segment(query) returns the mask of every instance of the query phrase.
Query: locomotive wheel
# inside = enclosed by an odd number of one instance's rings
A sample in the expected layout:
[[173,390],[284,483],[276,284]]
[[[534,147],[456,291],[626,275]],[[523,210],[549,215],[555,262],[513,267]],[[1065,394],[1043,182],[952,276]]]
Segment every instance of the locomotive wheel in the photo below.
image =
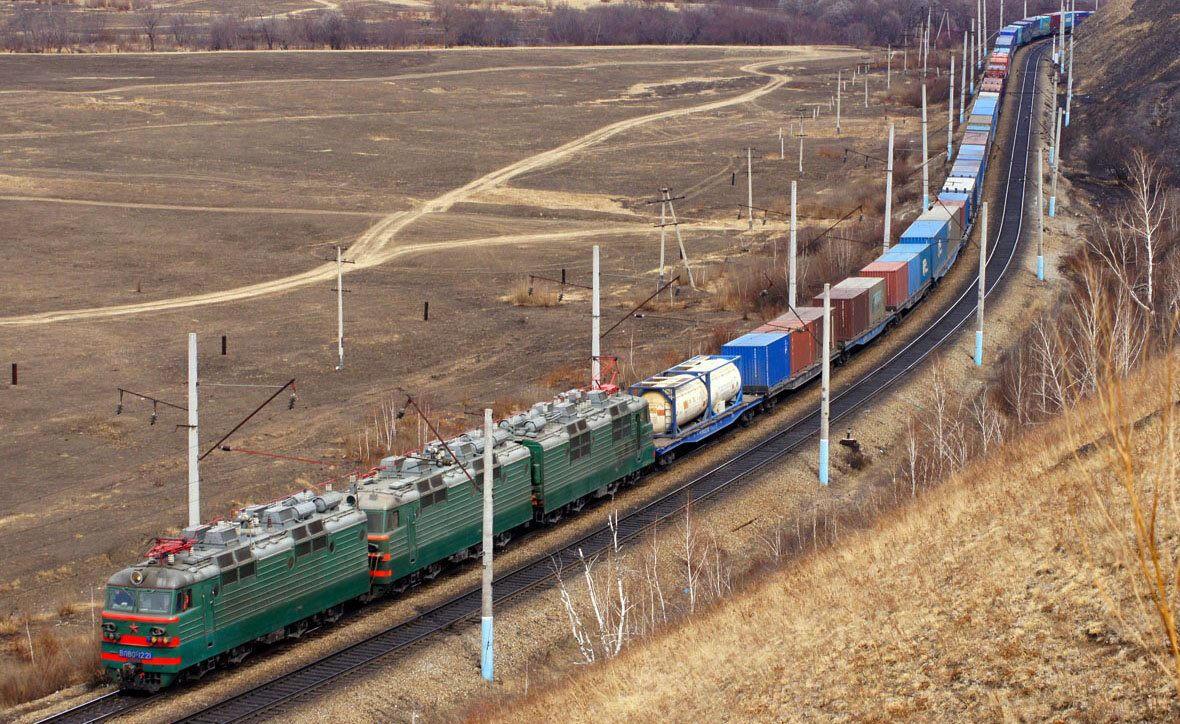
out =
[[494,548],[499,548],[501,549],[506,547],[512,538],[512,534],[510,531],[506,531],[499,534],[494,537]]
[[442,565],[437,562],[429,565],[422,570],[422,577],[426,580],[433,580],[438,576],[442,569]]
[[657,464],[663,467],[670,465],[676,459],[676,454],[673,450],[657,458]]

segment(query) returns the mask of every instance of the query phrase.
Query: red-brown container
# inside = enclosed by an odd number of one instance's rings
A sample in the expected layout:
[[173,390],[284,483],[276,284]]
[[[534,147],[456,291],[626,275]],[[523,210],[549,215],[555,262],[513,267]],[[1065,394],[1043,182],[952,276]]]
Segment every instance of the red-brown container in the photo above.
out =
[[[839,344],[856,338],[868,329],[870,314],[868,289],[845,285],[845,280],[831,287],[832,320],[834,337]],[[814,297],[813,304],[822,308],[824,297],[822,293]]]
[[901,261],[874,261],[861,270],[860,276],[880,278],[885,280],[886,297],[886,307],[897,307],[908,299],[909,273],[909,266],[907,262]]
[[986,77],[981,84],[981,91],[988,92],[1003,93],[1004,81],[1002,78],[990,77]]
[[789,312],[755,329],[754,332],[786,332],[790,334],[790,348],[791,364],[790,371],[792,376],[816,363],[822,351],[823,319],[823,309],[814,307],[799,307],[793,312]]

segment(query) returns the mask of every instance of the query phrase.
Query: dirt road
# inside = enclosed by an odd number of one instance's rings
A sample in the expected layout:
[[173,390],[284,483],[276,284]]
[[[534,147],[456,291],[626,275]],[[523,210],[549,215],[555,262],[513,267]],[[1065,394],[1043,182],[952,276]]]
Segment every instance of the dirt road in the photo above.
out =
[[[766,77],[768,81],[760,87],[742,94],[689,107],[654,113],[609,124],[556,148],[539,153],[503,167],[409,210],[389,215],[362,234],[348,250],[348,255],[355,262],[348,271],[376,266],[407,254],[467,246],[544,241],[617,233],[634,233],[636,226],[602,226],[574,232],[497,237],[405,246],[393,246],[398,234],[409,225],[429,214],[443,213],[459,202],[503,184],[520,175],[552,164],[625,131],[658,121],[715,110],[756,100],[783,86],[790,77],[765,69],[776,64],[798,60],[789,55],[747,64],[740,69],[744,72]],[[327,263],[298,274],[232,289],[142,303],[71,310],[52,311],[0,318],[0,326],[28,326],[67,321],[115,317],[235,301],[276,294],[332,279],[336,273],[336,264]]]

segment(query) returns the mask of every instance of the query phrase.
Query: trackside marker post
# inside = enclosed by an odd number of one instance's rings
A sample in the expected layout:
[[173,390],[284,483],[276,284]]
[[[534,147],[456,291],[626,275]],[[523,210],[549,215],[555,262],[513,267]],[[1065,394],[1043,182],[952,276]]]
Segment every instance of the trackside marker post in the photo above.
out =
[[[493,538],[493,423],[492,410],[488,407],[484,411],[483,489],[482,528],[482,606],[481,629],[481,676],[488,681],[492,681],[494,677],[493,612],[492,606],[493,554],[494,545]],[[595,261],[597,261],[597,247],[595,247]]]
[[824,305],[823,358],[821,393],[822,397],[821,402],[819,456],[819,480],[822,485],[827,486],[829,481],[828,469],[829,449],[829,412],[830,376],[831,319],[830,284],[824,284]]

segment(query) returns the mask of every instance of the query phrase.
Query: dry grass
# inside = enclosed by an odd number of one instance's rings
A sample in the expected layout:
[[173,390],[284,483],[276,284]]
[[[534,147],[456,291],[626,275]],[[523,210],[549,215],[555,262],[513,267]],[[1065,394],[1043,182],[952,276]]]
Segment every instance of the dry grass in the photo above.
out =
[[[1175,720],[1180,711],[1172,683],[1153,660],[1156,641],[1138,644],[1098,591],[1078,530],[1099,554],[1096,571],[1107,578],[1110,598],[1130,616],[1136,599],[1131,583],[1117,584],[1119,551],[1126,543],[1095,504],[1078,508],[1090,475],[1110,470],[1101,454],[1070,462],[1077,448],[1066,421],[1059,420],[1026,434],[904,509],[882,516],[877,527],[843,534],[837,544],[769,576],[711,610],[626,651],[609,662],[533,688],[532,693],[469,713],[467,721],[511,721],[543,719],[559,708],[566,722],[715,720],[721,711],[734,721],[890,720],[929,721],[1040,721]],[[1128,383],[1129,418],[1148,415],[1160,396],[1151,370]],[[1159,447],[1160,421],[1137,428],[1132,446],[1140,452]],[[1084,403],[1077,416],[1097,416],[1096,403]],[[1100,492],[1114,496],[1119,484],[1111,479]]]
[[12,706],[45,696],[53,692],[76,684],[97,683],[103,680],[104,674],[99,657],[100,648],[96,637],[84,634],[62,639],[52,628],[43,627],[33,636],[31,653],[24,634],[9,641],[11,657],[6,657],[0,667],[0,706]]
[[506,298],[510,302],[517,306],[542,307],[555,307],[561,302],[559,292],[544,282],[539,282],[531,287],[527,279],[521,279],[514,284]]

